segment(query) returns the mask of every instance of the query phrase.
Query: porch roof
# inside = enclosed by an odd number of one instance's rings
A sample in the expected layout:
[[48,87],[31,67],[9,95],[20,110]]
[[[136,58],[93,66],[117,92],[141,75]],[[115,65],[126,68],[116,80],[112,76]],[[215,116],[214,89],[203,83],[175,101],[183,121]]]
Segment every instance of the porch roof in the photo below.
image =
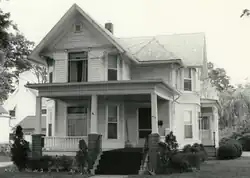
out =
[[34,84],[26,84],[25,86],[29,88],[35,89],[39,91],[39,96],[46,97],[72,96],[84,96],[96,94],[99,95],[122,95],[127,94],[125,95],[132,94],[147,94],[156,91],[160,95],[164,96],[169,97],[180,94],[181,93],[161,79],[155,79],[153,80],[134,80],[112,81],[105,81],[87,82],[65,83],[56,83]]

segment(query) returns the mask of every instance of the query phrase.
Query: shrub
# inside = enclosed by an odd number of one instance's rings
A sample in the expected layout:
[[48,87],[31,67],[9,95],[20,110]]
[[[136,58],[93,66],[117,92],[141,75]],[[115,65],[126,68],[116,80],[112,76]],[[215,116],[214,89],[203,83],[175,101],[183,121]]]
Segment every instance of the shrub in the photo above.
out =
[[85,140],[80,140],[79,143],[79,149],[76,154],[76,157],[75,157],[77,164],[78,168],[82,174],[83,172],[84,174],[84,168],[88,168],[88,148],[86,143]]
[[34,171],[35,170],[41,170],[46,171],[50,170],[54,163],[54,161],[53,157],[45,155],[46,156],[43,156],[39,159],[34,159],[30,158],[28,161],[27,168],[28,168]]
[[240,138],[239,139],[240,144],[241,142],[242,148],[245,152],[246,151],[250,151],[250,136],[248,135],[244,135]]
[[233,159],[238,157],[237,149],[234,144],[229,143],[225,143],[225,144],[220,146],[218,150],[218,155],[217,155],[219,159]]
[[185,172],[189,171],[193,168],[195,168],[199,170],[200,168],[201,161],[200,156],[199,154],[194,154],[191,152],[185,152],[187,153],[182,152],[178,152],[170,157],[169,165],[170,167],[180,171],[181,172]]
[[11,150],[11,157],[14,164],[18,167],[19,171],[20,171],[24,170],[27,166],[28,157],[29,147],[29,143],[23,139],[23,135],[22,128],[21,126],[17,126],[16,131],[15,129],[14,142],[12,145]]
[[176,151],[178,148],[178,144],[176,138],[177,137],[173,134],[172,130],[167,136],[166,134],[165,141],[166,145],[167,144],[169,149],[172,151]]
[[188,153],[186,152],[191,152],[191,150],[192,146],[189,144],[185,145],[183,148],[183,152]]
[[63,170],[64,171],[69,171],[71,169],[73,161],[72,157],[66,156],[64,155],[60,157],[59,158],[58,162],[59,160],[59,168],[60,166]]

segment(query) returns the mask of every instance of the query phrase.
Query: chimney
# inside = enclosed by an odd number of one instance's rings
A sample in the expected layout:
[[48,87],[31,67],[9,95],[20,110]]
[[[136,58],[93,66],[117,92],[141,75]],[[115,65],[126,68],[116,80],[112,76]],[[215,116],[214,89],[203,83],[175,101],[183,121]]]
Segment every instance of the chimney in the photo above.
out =
[[113,34],[113,24],[111,23],[105,23],[105,28]]

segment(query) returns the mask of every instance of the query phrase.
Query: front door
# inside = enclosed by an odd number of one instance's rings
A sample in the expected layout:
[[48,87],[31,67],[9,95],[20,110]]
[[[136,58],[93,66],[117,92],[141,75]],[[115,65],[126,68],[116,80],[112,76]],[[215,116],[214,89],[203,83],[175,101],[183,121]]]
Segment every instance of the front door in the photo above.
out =
[[138,147],[143,147],[145,142],[145,137],[146,137],[150,134],[151,134],[152,129],[151,124],[151,108],[138,108]]
[[211,116],[202,116],[202,118],[200,120],[199,124],[200,132],[201,140],[203,145],[212,145],[213,141],[212,143],[211,127]]
[[68,107],[67,127],[68,132],[67,136],[87,136],[87,128],[88,124],[87,119],[87,108],[85,107]]

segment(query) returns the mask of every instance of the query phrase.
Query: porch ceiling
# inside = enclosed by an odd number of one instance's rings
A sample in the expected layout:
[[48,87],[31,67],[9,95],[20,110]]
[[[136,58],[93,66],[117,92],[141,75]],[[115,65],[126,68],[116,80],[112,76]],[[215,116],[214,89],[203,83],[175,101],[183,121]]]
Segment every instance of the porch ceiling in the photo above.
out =
[[124,81],[113,81],[97,82],[75,83],[57,83],[35,84],[27,84],[26,87],[33,89],[39,90],[39,96],[51,98],[60,97],[78,96],[76,97],[84,96],[89,96],[94,94],[99,95],[128,95],[145,94],[149,94],[152,92],[156,92],[156,90],[162,95],[166,95],[166,97],[172,96],[178,93],[175,89],[166,83],[162,80],[128,80]]

